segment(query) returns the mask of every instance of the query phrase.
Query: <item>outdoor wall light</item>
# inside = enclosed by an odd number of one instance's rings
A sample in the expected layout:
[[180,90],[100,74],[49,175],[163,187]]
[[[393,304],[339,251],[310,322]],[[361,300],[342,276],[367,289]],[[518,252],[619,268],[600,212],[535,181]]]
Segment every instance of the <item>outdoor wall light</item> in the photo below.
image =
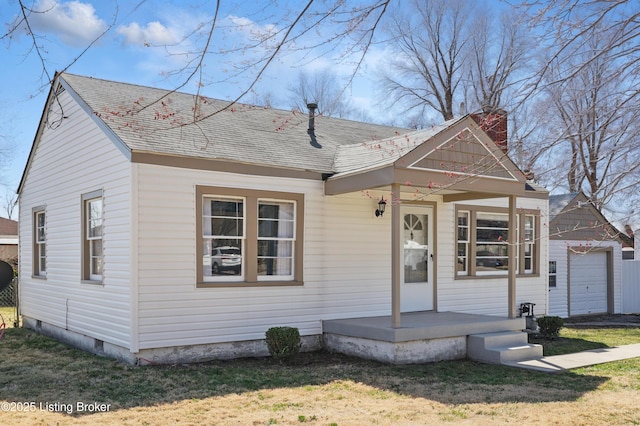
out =
[[379,202],[378,203],[378,209],[375,210],[375,213],[376,217],[381,217],[385,211],[386,206],[386,202],[384,200],[382,196]]

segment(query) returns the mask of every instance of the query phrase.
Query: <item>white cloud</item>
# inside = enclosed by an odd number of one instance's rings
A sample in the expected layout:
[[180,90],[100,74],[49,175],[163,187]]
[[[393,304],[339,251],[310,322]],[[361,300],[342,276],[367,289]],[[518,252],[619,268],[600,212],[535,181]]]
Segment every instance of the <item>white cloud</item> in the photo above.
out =
[[105,31],[108,26],[105,22],[96,15],[96,11],[93,5],[79,1],[57,2],[54,0],[40,0],[32,9],[38,13],[31,13],[29,17],[30,24],[34,32],[39,33],[50,33],[56,35],[60,40],[66,44],[74,46],[85,46],[96,39],[99,35]]
[[133,23],[118,27],[117,33],[123,35],[126,43],[141,46],[158,46],[169,45],[178,43],[181,39],[179,32],[176,28],[170,28],[157,21],[147,23],[143,28],[137,23]]
[[231,29],[239,33],[252,40],[260,40],[264,41],[275,35],[278,30],[277,26],[273,24],[260,24],[245,17],[241,17],[233,15],[228,15],[225,20]]

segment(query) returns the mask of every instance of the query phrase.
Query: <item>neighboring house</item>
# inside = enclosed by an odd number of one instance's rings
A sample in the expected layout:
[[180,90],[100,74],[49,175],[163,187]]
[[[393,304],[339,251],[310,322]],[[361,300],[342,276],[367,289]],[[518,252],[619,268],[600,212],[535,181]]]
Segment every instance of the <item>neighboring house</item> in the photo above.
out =
[[18,256],[18,222],[10,219],[0,217],[0,259],[10,264],[15,268]]
[[621,269],[623,236],[588,199],[584,194],[580,192],[560,195],[550,195],[549,203],[549,314],[563,317],[599,313],[621,313],[622,305]]
[[493,131],[496,121],[506,128],[506,116],[490,114],[461,117],[424,130],[412,131],[289,111],[228,103],[184,94],[63,73],[54,80],[19,188],[20,224],[21,311],[24,325],[89,350],[131,362],[174,362],[266,354],[265,331],[274,325],[298,327],[306,348],[320,348],[325,321],[359,317],[387,316],[394,330],[401,330],[409,312],[458,313],[517,319],[520,302],[536,303],[536,313],[546,313],[548,192],[530,184],[506,154],[506,135],[495,143],[481,128]]

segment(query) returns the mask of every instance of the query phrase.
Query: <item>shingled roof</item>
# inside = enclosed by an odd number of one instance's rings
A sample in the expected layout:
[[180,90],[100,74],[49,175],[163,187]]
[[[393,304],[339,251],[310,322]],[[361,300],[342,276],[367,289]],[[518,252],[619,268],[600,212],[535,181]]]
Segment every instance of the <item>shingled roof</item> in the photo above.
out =
[[315,131],[309,134],[309,112],[291,111],[240,104],[229,105],[228,101],[197,97],[191,94],[98,79],[65,73],[57,76],[67,84],[76,100],[84,104],[86,110],[102,120],[125,145],[130,152],[164,154],[263,165],[331,174],[335,172],[336,152],[339,146],[361,144],[406,133],[407,129],[372,124],[322,116],[315,116]]
[[18,222],[10,219],[0,217],[0,235],[5,236],[18,236]]
[[369,141],[358,144],[341,145],[337,147],[336,160],[334,164],[334,170],[339,173],[360,170],[377,167],[392,163],[411,151],[424,142],[432,138],[440,132],[451,126],[462,118],[449,120],[436,126],[420,130],[413,131],[409,133],[400,133],[396,132],[394,136],[378,140]]

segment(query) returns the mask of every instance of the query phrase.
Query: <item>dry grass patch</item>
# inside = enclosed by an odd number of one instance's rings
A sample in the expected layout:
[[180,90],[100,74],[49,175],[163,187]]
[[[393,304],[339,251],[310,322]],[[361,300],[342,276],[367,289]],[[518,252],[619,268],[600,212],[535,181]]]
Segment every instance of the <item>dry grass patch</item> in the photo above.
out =
[[302,354],[293,364],[282,364],[267,358],[205,363],[194,365],[131,367],[109,359],[95,357],[24,329],[9,329],[0,343],[0,402],[15,404],[22,402],[75,404],[79,401],[110,404],[110,411],[101,413],[55,412],[39,409],[28,412],[0,412],[3,424],[16,425],[49,424],[99,424],[264,425],[342,425],[507,424],[520,423],[527,424],[640,424],[640,359],[635,359],[600,365],[563,374],[553,375],[467,361],[460,361],[408,366],[392,366],[323,352]]

